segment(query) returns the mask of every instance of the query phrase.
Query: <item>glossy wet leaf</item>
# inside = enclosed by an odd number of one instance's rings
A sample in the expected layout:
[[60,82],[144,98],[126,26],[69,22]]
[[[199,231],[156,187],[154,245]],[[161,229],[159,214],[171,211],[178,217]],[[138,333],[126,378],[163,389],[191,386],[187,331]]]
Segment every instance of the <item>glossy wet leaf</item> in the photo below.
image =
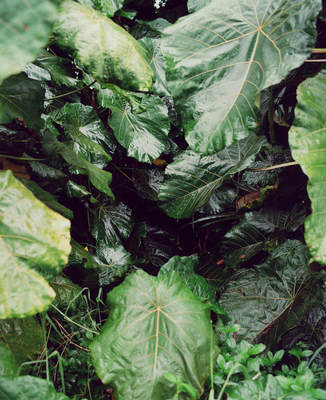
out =
[[93,0],[94,6],[100,11],[108,17],[112,17],[116,12],[117,11],[121,9],[126,1],[127,0]]
[[26,64],[34,60],[48,41],[57,12],[55,2],[51,0],[30,0],[26,1],[16,0],[2,0],[0,14],[0,35],[1,39],[0,46],[0,82],[10,75],[20,72]]
[[209,301],[215,304],[216,300],[216,289],[206,281],[206,279],[195,272],[195,268],[198,264],[198,256],[194,255],[195,256],[183,256],[185,257],[176,256],[172,257],[167,263],[162,266],[159,272],[159,277],[170,274],[174,271],[178,273],[182,280],[185,285],[199,298],[203,301]]
[[151,87],[152,83],[152,71],[148,63],[145,51],[139,43],[126,31],[121,27],[99,12],[86,5],[82,5],[69,0],[63,2],[61,9],[55,28],[55,34],[58,45],[71,54],[75,59],[78,65],[82,66],[96,79],[102,82],[110,82],[115,83],[124,88],[144,91],[148,91]]
[[305,245],[296,240],[287,240],[272,253],[264,264],[249,269],[241,269],[232,276],[227,284],[225,292],[221,296],[219,304],[224,308],[233,321],[240,325],[239,338],[244,338],[248,340],[262,339],[268,334],[269,341],[273,337],[273,344],[285,332],[299,324],[305,312],[319,302],[321,293],[318,275],[312,273],[309,267],[309,252]]
[[[49,119],[43,132],[43,148],[47,156],[57,159],[60,155],[72,168],[72,173],[84,174],[88,175],[90,181],[95,188],[109,196],[110,198],[114,199],[114,196],[109,186],[112,180],[112,174],[98,167],[82,157],[73,150],[75,149],[70,147],[71,143],[66,144],[58,140],[59,133]],[[82,138],[87,145],[83,148],[77,145],[77,151],[82,150],[82,154],[86,155],[91,159],[91,155],[87,154],[85,151],[90,142],[87,138]],[[103,162],[103,153],[102,155],[101,162]]]
[[21,376],[13,378],[5,377],[0,377],[0,398],[8,400],[53,400],[69,400],[69,398],[62,393],[56,392],[53,386],[53,384],[42,379],[30,376]]
[[16,361],[13,355],[9,350],[7,346],[5,346],[1,341],[0,343],[0,377],[5,376],[17,376],[18,374],[18,366]]
[[299,86],[297,95],[298,101],[295,111],[295,119],[290,131],[289,138],[292,154],[295,160],[299,162],[304,173],[308,176],[309,180],[307,189],[311,202],[312,214],[308,216],[305,222],[305,239],[313,258],[318,262],[326,264],[326,233],[325,229],[326,219],[326,191],[324,183],[326,176],[326,171],[325,166],[326,160],[325,151],[326,141],[325,137],[326,127],[326,121],[323,104],[326,102],[326,72],[321,72],[317,77],[308,79]]
[[[163,52],[166,59],[168,88],[175,100],[177,110],[181,113],[187,141],[192,149],[200,153],[211,154],[250,134],[256,127],[258,114],[254,104],[257,94],[263,89],[280,81],[293,69],[299,66],[308,57],[315,42],[313,27],[321,4],[319,0],[294,1],[282,0],[261,0],[257,1],[237,0],[212,0],[208,6],[200,9],[196,12],[180,19],[173,25],[165,30],[166,37],[163,41]],[[192,1],[193,6],[200,3]]]
[[189,289],[185,287],[178,275],[174,273],[159,278],[151,276],[143,271],[137,271],[126,278],[124,282],[109,293],[107,298],[110,309],[110,314],[101,334],[94,341],[91,345],[91,352],[95,368],[97,373],[104,383],[110,383],[115,389],[115,397],[119,400],[161,400],[165,400],[174,394],[174,386],[167,384],[163,374],[168,372],[177,375],[181,381],[192,385],[195,389],[198,396],[201,391],[201,387],[209,374],[209,361],[211,352],[214,360],[216,352],[215,342],[212,333],[208,309]]
[[222,185],[225,180],[233,174],[246,168],[253,162],[256,155],[261,149],[266,142],[265,138],[253,135],[242,140],[211,156],[202,156],[195,152],[190,150],[186,150],[177,157],[172,164],[168,165],[165,172],[166,179],[161,187],[158,198],[162,203],[161,207],[168,215],[174,218],[188,218],[192,216],[196,210],[207,202],[214,191]]
[[225,259],[226,264],[231,267],[235,267],[248,260],[262,250],[266,250],[273,247],[277,243],[277,239],[282,233],[296,231],[303,222],[305,217],[305,208],[296,205],[288,210],[283,210],[271,208],[267,208],[252,212],[246,213],[240,223],[234,226],[225,234],[221,244],[221,251],[222,255]]
[[43,105],[45,92],[40,82],[35,80],[29,79],[25,73],[19,73],[21,74],[12,76],[4,80],[0,86],[0,124],[8,124],[14,119],[19,117],[24,119],[28,127],[37,130],[41,127],[41,120],[40,115],[43,110]]
[[0,318],[29,316],[46,309],[54,298],[55,294],[44,278],[58,273],[67,262],[70,249],[70,221],[51,210],[42,203],[19,181],[13,175],[11,171],[0,171],[0,212],[1,216],[0,223],[0,251],[2,255],[0,263],[0,281],[2,282],[0,292]]
[[109,89],[103,90],[99,93],[100,105],[112,109],[112,115],[109,120],[109,125],[113,130],[115,137],[120,144],[127,149],[128,156],[136,158],[138,161],[150,163],[161,155],[167,146],[168,136],[170,125],[167,108],[163,101],[157,96],[140,95],[134,96],[129,92],[116,92],[116,88],[112,87],[112,91]]
[[5,344],[9,351],[12,353],[16,360],[18,365],[24,362],[33,360],[41,354],[43,346],[43,336],[41,326],[36,317],[29,317],[27,318],[18,318],[4,319],[0,320],[0,341]]

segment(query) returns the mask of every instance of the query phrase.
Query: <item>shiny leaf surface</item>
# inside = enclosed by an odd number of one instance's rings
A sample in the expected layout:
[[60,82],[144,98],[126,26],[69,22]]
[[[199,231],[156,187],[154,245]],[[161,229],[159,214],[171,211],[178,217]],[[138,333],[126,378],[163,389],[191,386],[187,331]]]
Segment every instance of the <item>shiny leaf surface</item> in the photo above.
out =
[[82,66],[95,78],[103,82],[111,82],[119,85],[124,88],[144,91],[148,91],[151,87],[152,83],[152,71],[146,59],[145,51],[137,41],[121,27],[99,12],[87,6],[68,0],[62,4],[60,13],[55,28],[55,33],[57,42],[65,51],[70,51],[78,64]]
[[165,30],[166,37],[163,41],[163,52],[166,58],[168,87],[175,100],[177,109],[182,115],[187,141],[192,149],[200,153],[211,154],[248,135],[256,126],[258,116],[254,104],[257,94],[263,89],[280,81],[293,69],[299,66],[309,55],[315,39],[312,33],[315,19],[321,5],[320,0],[292,0],[261,0],[257,1],[237,0],[214,0],[207,6],[181,19],[175,24]]
[[159,200],[163,202],[161,206],[168,215],[174,218],[188,218],[192,216],[196,210],[207,202],[214,191],[221,186],[227,177],[248,167],[254,160],[255,156],[266,142],[264,138],[252,135],[249,137],[237,142],[216,154],[211,156],[201,156],[193,151],[187,150],[177,157],[172,164],[168,165],[165,172],[167,178],[160,189],[159,196]]
[[127,277],[123,283],[108,293],[108,303],[110,307],[110,316],[103,328],[102,332],[91,345],[91,353],[96,371],[104,383],[111,383],[115,388],[115,395],[118,400],[165,400],[171,397],[175,389],[167,383],[163,375],[167,372],[177,375],[181,381],[193,385],[198,395],[201,391],[201,386],[209,374],[209,361],[211,352],[215,355],[216,347],[211,342],[212,331],[208,308],[187,288],[183,284],[178,275],[174,273],[158,278],[149,275],[143,271],[139,271]]
[[21,317],[34,314],[46,310],[55,295],[53,291],[42,276],[50,276],[61,271],[62,267],[67,263],[70,250],[70,221],[51,210],[38,200],[34,196],[25,186],[14,177],[11,171],[0,172],[0,212],[1,216],[0,223],[0,251],[2,255],[0,265],[0,279],[1,283],[0,294],[0,318]]
[[176,256],[172,257],[167,263],[162,266],[159,272],[159,277],[170,274],[174,271],[178,273],[182,280],[185,285],[198,297],[203,301],[209,301],[215,304],[216,298],[216,289],[208,283],[204,277],[199,275],[195,272],[195,268],[198,264],[198,256],[185,256],[184,257]]
[[219,303],[226,311],[233,321],[240,324],[239,338],[244,338],[248,340],[260,339],[267,334],[272,335],[275,343],[279,336],[298,324],[306,311],[319,301],[320,293],[318,279],[310,270],[308,248],[297,240],[288,240],[281,245],[272,253],[264,264],[250,269],[242,269],[235,273],[229,281],[225,291],[222,295]]
[[305,222],[305,239],[307,244],[314,259],[322,264],[326,264],[326,233],[325,229],[326,219],[326,188],[324,184],[326,177],[326,154],[325,150],[326,144],[326,121],[324,109],[324,105],[326,101],[326,72],[321,72],[317,77],[309,79],[304,82],[299,86],[297,95],[298,101],[295,111],[295,119],[289,134],[289,138],[292,154],[295,160],[299,162],[303,171],[309,177],[308,192],[311,202],[312,214],[308,216]]
[[0,86],[0,123],[5,124],[9,123],[14,119],[19,117],[24,119],[24,120],[29,127],[35,130],[39,129],[41,125],[41,120],[40,115],[43,109],[44,96],[45,92],[40,82],[35,80],[29,79],[24,72],[20,74],[12,76],[4,80]]
[[16,0],[2,0],[0,14],[0,35],[1,39],[0,46],[0,82],[10,75],[20,72],[26,64],[34,60],[48,41],[57,12],[54,1],[50,0],[30,0],[26,1]]
[[115,13],[117,11],[121,9],[126,1],[127,0],[93,0],[95,7],[108,17],[112,17]]

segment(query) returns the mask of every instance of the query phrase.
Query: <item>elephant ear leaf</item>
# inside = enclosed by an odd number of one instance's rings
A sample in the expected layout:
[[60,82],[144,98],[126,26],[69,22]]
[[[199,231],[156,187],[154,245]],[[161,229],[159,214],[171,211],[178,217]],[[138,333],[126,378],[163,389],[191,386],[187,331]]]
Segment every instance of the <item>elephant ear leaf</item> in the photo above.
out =
[[181,381],[189,384],[194,387],[198,397],[201,392],[203,383],[209,375],[209,364],[207,360],[210,356],[215,357],[216,353],[216,346],[213,338],[208,306],[204,304],[185,286],[177,273],[173,272],[160,277],[153,277],[141,270],[127,277],[123,283],[109,293],[107,298],[111,312],[102,332],[91,345],[91,352],[95,368],[103,383],[114,385],[116,400],[165,400],[173,396],[175,388],[168,383],[164,377],[164,373],[170,373],[179,377]]
[[61,271],[62,267],[67,263],[70,250],[70,221],[51,210],[38,200],[34,196],[22,183],[15,178],[11,171],[0,171],[0,252],[1,256],[0,265],[0,319],[22,317],[35,314],[45,310],[55,297],[55,293],[44,278],[54,275]]
[[325,109],[324,105],[326,101],[326,74],[324,71],[314,78],[308,79],[299,86],[297,94],[298,102],[295,111],[295,119],[289,134],[289,140],[293,158],[300,163],[302,169],[309,179],[308,186],[308,192],[311,202],[312,214],[307,217],[305,221],[305,239],[313,258],[318,262],[324,264],[326,263],[326,233],[325,229],[326,221],[326,189],[325,185],[326,175],[326,170],[325,166],[326,162],[326,124]]
[[1,0],[0,21],[0,35],[1,39],[0,46],[0,82],[10,75],[20,72],[27,63],[31,62],[37,57],[41,50],[46,44],[49,38],[56,15],[56,8],[53,0],[31,0],[27,1],[15,0]]
[[319,0],[294,1],[284,0],[263,0],[257,1],[237,0],[213,0],[206,7],[200,8],[204,1],[190,1],[191,10],[198,10],[165,29],[166,36],[163,40],[162,50],[166,60],[168,88],[175,100],[177,110],[181,113],[187,141],[192,149],[200,153],[211,154],[248,135],[257,125],[257,111],[253,106],[256,96],[261,90],[282,80],[290,70],[299,66],[309,54],[315,41],[314,22],[321,5]]
[[95,78],[103,83],[108,82],[115,83],[126,89],[147,91],[151,88],[153,73],[151,68],[146,58],[145,50],[128,32],[99,12],[86,5],[82,5],[70,0],[62,4],[60,13],[55,26],[55,33],[57,44],[65,50],[73,54],[77,63],[81,66]]

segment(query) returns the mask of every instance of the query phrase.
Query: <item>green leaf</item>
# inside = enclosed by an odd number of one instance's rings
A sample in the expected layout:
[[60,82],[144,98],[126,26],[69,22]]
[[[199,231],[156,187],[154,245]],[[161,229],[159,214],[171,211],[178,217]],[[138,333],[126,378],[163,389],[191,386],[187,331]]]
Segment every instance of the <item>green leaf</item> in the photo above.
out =
[[53,400],[69,400],[69,398],[62,393],[57,393],[54,388],[52,383],[46,381],[42,379],[30,376],[21,376],[14,378],[4,377],[0,377],[0,398],[8,400]]
[[280,335],[299,324],[305,312],[319,301],[319,277],[311,272],[309,265],[309,256],[307,248],[300,242],[296,240],[287,240],[272,253],[264,264],[250,269],[242,269],[234,274],[227,284],[226,290],[222,295],[219,303],[225,310],[233,321],[240,324],[239,338],[244,338],[248,340],[261,340],[263,336],[267,334],[273,337],[274,343]]
[[113,17],[116,12],[117,11],[121,9],[126,1],[127,0],[93,0],[94,6],[100,11],[108,17]]
[[18,374],[18,366],[14,356],[13,355],[4,344],[0,342],[0,377],[5,376],[17,376]]
[[67,263],[70,250],[70,221],[51,210],[38,200],[34,196],[25,186],[14,177],[11,171],[0,171],[0,252],[2,256],[0,263],[0,318],[28,316],[46,310],[56,295],[41,275],[53,275],[61,271],[62,267]]
[[107,298],[111,312],[102,332],[91,345],[91,353],[96,371],[104,383],[114,385],[116,400],[161,400],[165,400],[174,394],[174,385],[169,385],[164,377],[164,373],[170,373],[179,377],[181,381],[189,384],[195,388],[198,396],[201,392],[201,386],[209,375],[210,370],[209,363],[210,357],[215,358],[216,354],[215,338],[212,345],[212,330],[209,315],[208,306],[204,305],[189,289],[184,286],[178,275],[174,273],[158,278],[149,275],[143,271],[139,271],[126,277],[124,282],[109,293]]
[[159,278],[170,274],[174,271],[178,273],[185,285],[198,297],[203,301],[209,301],[212,303],[216,303],[216,289],[208,283],[204,277],[199,275],[195,272],[195,268],[198,264],[198,256],[195,255],[191,256],[187,256],[183,257],[177,256],[172,257],[167,263],[162,266],[159,272]]
[[324,183],[326,177],[325,162],[326,159],[325,154],[326,140],[325,136],[326,126],[326,120],[323,105],[326,100],[326,74],[323,70],[317,77],[309,79],[304,82],[299,86],[297,94],[298,102],[295,111],[295,119],[289,134],[289,140],[292,153],[294,159],[299,162],[304,173],[309,177],[308,192],[311,202],[312,214],[307,217],[305,223],[305,239],[313,258],[318,262],[326,264],[326,233],[325,229],[326,219],[326,189]]
[[27,317],[29,318],[9,319],[4,319],[0,320],[0,341],[2,341],[14,356],[18,364],[24,362],[33,360],[41,354],[43,345],[43,336],[41,326],[36,317]]
[[[64,131],[64,135],[61,135],[61,141],[63,141],[80,157],[90,162],[94,165],[100,168],[106,167],[111,158],[105,148],[110,149],[111,143],[108,132],[96,113],[91,106],[86,106],[80,103],[68,103],[63,107],[51,113],[47,122],[50,129],[53,122],[59,124]],[[56,128],[54,133],[57,133]]]
[[20,73],[22,74],[12,76],[3,81],[0,87],[0,124],[5,124],[9,123],[14,119],[19,117],[24,119],[29,128],[37,130],[41,127],[41,120],[40,116],[43,110],[43,105],[45,92],[41,84],[41,82],[34,80],[28,78],[25,73]]
[[235,267],[248,260],[266,247],[276,241],[281,232],[295,232],[303,222],[305,217],[304,208],[296,205],[289,210],[266,208],[256,212],[250,212],[246,213],[240,223],[232,227],[225,235],[221,243],[221,251],[227,265]]
[[16,0],[2,0],[0,14],[0,37],[2,38],[0,44],[0,82],[11,74],[15,74],[21,71],[26,64],[33,61],[47,42],[52,29],[52,25],[56,17],[57,10],[53,0],[30,0],[26,1]]
[[[56,159],[59,155],[69,164],[75,168],[72,172],[82,174],[87,174],[91,182],[94,186],[97,189],[108,195],[110,198],[114,199],[114,196],[109,186],[112,180],[112,174],[109,172],[99,168],[90,162],[76,154],[72,148],[68,145],[59,141],[55,136],[59,136],[59,132],[51,125],[50,119],[46,124],[46,126],[43,132],[43,147],[45,154]],[[87,145],[82,147],[76,143],[77,151],[82,151],[82,154],[87,154],[86,148],[91,142],[86,137],[82,139],[85,143]],[[93,144],[97,147],[96,143]]]
[[166,37],[163,41],[162,49],[166,59],[168,88],[175,100],[177,110],[181,113],[187,141],[192,149],[200,153],[211,154],[238,140],[248,136],[256,126],[258,116],[254,104],[256,96],[261,90],[282,80],[293,69],[299,66],[308,57],[315,42],[314,26],[316,17],[322,3],[318,0],[295,1],[283,0],[262,0],[258,1],[236,0],[212,0],[209,5],[190,15],[180,19],[173,25],[165,30]]
[[211,0],[188,0],[187,3],[187,5],[189,13],[191,13],[197,11],[206,6],[213,1]]
[[66,308],[65,313],[67,313],[67,308],[74,312],[85,308],[85,304],[81,296],[82,291],[81,287],[75,284],[69,279],[65,276],[61,274],[51,279],[49,283],[56,293],[56,297],[53,303],[56,307],[62,310]]
[[111,85],[99,92],[99,101],[102,106],[112,109],[112,115],[109,120],[109,124],[112,129],[117,140],[121,145],[127,149],[128,156],[136,158],[138,161],[143,162],[151,163],[154,159],[158,158],[165,149],[167,145],[170,126],[167,107],[161,99],[155,96],[141,95],[133,96],[132,92],[125,92]]
[[144,91],[148,91],[151,87],[153,73],[147,61],[147,57],[144,49],[134,38],[121,27],[99,12],[90,7],[68,0],[62,4],[60,13],[55,28],[55,32],[57,44],[65,50],[71,52],[77,63],[98,80],[104,82],[110,82],[115,83],[124,88]]
[[252,135],[251,136],[237,142],[216,154],[211,156],[201,156],[193,151],[188,150],[182,153],[167,167],[165,172],[167,178],[161,187],[158,198],[164,203],[161,206],[168,215],[174,218],[188,218],[192,216],[196,210],[207,202],[214,191],[221,186],[227,177],[246,168],[253,162],[256,155],[266,143],[265,138]]
[[61,214],[67,218],[72,219],[73,219],[74,216],[72,211],[58,202],[55,197],[55,196],[41,188],[38,184],[33,181],[22,178],[20,178],[25,187],[31,191],[35,196],[38,199],[43,203],[53,210]]

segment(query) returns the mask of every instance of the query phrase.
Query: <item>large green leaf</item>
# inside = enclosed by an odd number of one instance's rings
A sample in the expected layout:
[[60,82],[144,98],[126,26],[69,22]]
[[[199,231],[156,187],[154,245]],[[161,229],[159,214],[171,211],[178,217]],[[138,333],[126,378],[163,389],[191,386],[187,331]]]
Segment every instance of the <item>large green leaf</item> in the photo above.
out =
[[116,83],[122,87],[136,90],[147,91],[151,88],[152,82],[152,71],[146,59],[145,51],[139,43],[128,33],[121,27],[99,12],[86,5],[79,4],[70,0],[66,0],[62,5],[60,14],[55,27],[55,32],[58,45],[64,49],[71,52],[75,58],[76,62],[83,67],[93,76],[100,81]]
[[32,361],[41,354],[44,343],[42,329],[40,324],[36,317],[29,317],[27,318],[13,318],[0,320],[0,342],[3,342],[8,349],[14,356],[18,364],[28,361]]
[[307,244],[314,259],[322,264],[326,264],[326,188],[324,184],[326,177],[326,154],[325,150],[326,146],[326,118],[324,110],[324,105],[326,101],[326,74],[323,70],[317,77],[309,79],[304,82],[299,86],[297,95],[298,101],[295,111],[295,119],[289,134],[289,140],[293,157],[299,162],[305,174],[309,177],[308,192],[311,202],[312,214],[308,216],[305,222],[305,239]]
[[220,304],[226,311],[233,321],[240,324],[239,337],[249,340],[257,339],[262,340],[264,335],[268,333],[273,339],[273,343],[285,332],[299,324],[305,312],[319,302],[321,291],[317,287],[321,287],[318,276],[311,272],[309,265],[309,255],[308,250],[304,244],[296,240],[288,240],[281,245],[272,253],[264,264],[250,269],[241,269],[230,278],[225,291],[220,298]]
[[173,389],[164,378],[163,374],[169,372],[179,377],[181,381],[191,384],[199,395],[202,386],[209,374],[210,357],[215,358],[216,350],[215,339],[213,338],[208,308],[184,285],[176,273],[172,273],[159,278],[151,276],[142,271],[129,275],[121,285],[109,292],[107,301],[110,307],[110,315],[101,333],[91,345],[91,352],[96,371],[104,383],[111,383],[115,388],[115,395],[118,400],[165,400],[173,395]]
[[18,375],[18,366],[16,361],[13,355],[4,344],[0,342],[0,377],[3,376],[14,376]]
[[182,279],[185,285],[198,297],[203,301],[209,301],[212,303],[216,303],[216,290],[213,286],[208,283],[204,277],[200,275],[195,272],[195,267],[197,267],[199,263],[197,254],[190,256],[183,256],[185,257],[176,256],[172,257],[169,261],[162,266],[159,272],[159,277],[167,274],[171,274],[173,271],[177,272]]
[[5,124],[10,123],[13,119],[18,117],[23,118],[27,125],[34,130],[38,130],[41,125],[41,120],[40,116],[43,110],[43,105],[45,92],[44,89],[39,81],[33,80],[28,78],[25,73],[20,73],[20,74],[12,76],[4,80],[0,86],[0,123]]
[[55,294],[42,275],[50,276],[61,271],[62,267],[67,263],[70,250],[70,221],[51,210],[38,200],[34,196],[23,184],[14,177],[11,171],[0,172],[0,251],[1,255],[0,268],[0,318],[21,317],[34,314],[45,310],[54,298]]
[[2,0],[0,12],[0,82],[9,75],[19,73],[26,64],[34,60],[47,42],[52,29],[52,25],[56,17],[56,8],[53,0],[28,0],[24,1],[18,0]]
[[168,141],[168,134],[170,129],[170,125],[167,108],[163,101],[159,97],[140,94],[135,95],[130,92],[124,91],[114,85],[107,85],[103,89],[99,89],[98,97],[100,105],[112,109],[112,115],[109,120],[109,124],[112,129],[117,140],[121,145],[127,149],[128,156],[136,158],[138,161],[143,162],[151,163],[154,159],[158,158],[165,149]]
[[0,377],[0,398],[4,400],[69,400],[69,398],[62,393],[57,393],[54,388],[52,383],[46,381],[42,379],[30,376],[21,376],[13,378],[5,377]]
[[260,0],[256,1],[238,0],[212,0],[209,5],[188,16],[181,19],[175,24],[165,30],[166,37],[163,41],[163,52],[166,58],[168,87],[175,99],[177,108],[182,115],[187,141],[193,150],[207,154],[211,154],[246,136],[255,128],[258,114],[253,104],[259,91],[280,81],[288,72],[302,63],[309,54],[315,40],[313,31],[316,17],[321,5],[320,0]]
[[163,202],[161,206],[168,215],[175,218],[184,218],[191,217],[197,209],[206,203],[214,191],[219,188],[227,177],[246,168],[253,162],[256,155],[261,149],[266,142],[265,138],[252,135],[249,137],[239,141],[226,148],[215,155],[209,156],[201,156],[196,152],[189,150],[182,153],[167,167],[165,172],[167,178],[160,189],[159,196],[159,200]]
[[231,267],[235,267],[248,260],[262,250],[273,246],[282,232],[294,232],[303,223],[305,216],[305,209],[296,205],[289,210],[266,208],[259,211],[246,213],[240,223],[232,227],[225,235],[221,243],[221,251],[227,265]]

